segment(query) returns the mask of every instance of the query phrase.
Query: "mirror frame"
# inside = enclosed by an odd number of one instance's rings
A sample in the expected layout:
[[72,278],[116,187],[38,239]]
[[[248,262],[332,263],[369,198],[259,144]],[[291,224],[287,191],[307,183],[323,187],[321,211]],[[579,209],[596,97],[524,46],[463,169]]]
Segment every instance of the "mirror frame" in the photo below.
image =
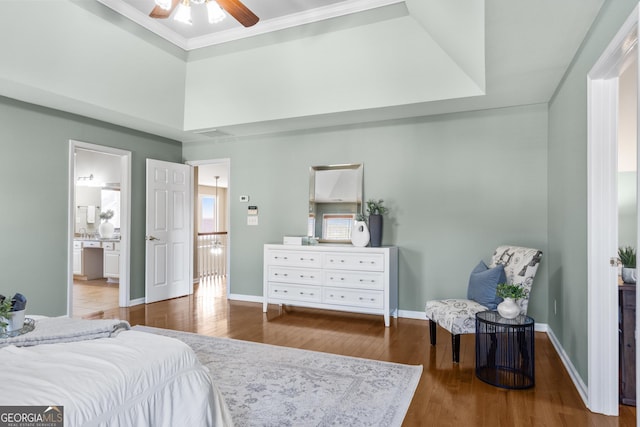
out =
[[[325,209],[318,210],[319,207],[328,206],[330,211],[337,214],[346,214],[356,216],[363,213],[363,163],[355,163],[351,164],[341,164],[321,166],[311,166],[309,169],[309,197],[308,220],[308,229],[307,234],[311,237],[317,237],[320,243],[351,243],[351,239],[331,239],[323,238],[324,230],[323,218],[321,220],[319,229],[317,224],[318,218],[318,212],[323,212]],[[338,171],[341,170],[349,170],[356,171],[355,196],[353,200],[341,201],[316,201],[316,180],[318,172],[327,171]],[[341,211],[341,208],[350,205],[347,211]]]

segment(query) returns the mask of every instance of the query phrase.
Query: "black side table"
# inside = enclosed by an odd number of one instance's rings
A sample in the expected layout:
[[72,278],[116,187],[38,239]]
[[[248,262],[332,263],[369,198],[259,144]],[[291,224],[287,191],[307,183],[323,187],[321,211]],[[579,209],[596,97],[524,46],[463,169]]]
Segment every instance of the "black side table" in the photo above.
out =
[[496,311],[485,311],[476,314],[476,376],[483,381],[494,386],[510,389],[523,389],[533,387],[535,383],[534,324],[534,319],[525,315],[520,315],[514,319],[505,319]]

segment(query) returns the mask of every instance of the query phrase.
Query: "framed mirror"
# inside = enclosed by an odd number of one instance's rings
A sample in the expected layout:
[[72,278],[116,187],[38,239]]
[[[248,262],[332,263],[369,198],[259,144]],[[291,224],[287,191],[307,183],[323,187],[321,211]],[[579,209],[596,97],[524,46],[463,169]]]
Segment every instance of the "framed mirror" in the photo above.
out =
[[361,214],[363,207],[362,199],[363,191],[363,164],[346,164],[342,165],[316,166],[310,167],[309,192],[308,236],[315,238],[324,243],[351,243],[351,228],[357,214]]

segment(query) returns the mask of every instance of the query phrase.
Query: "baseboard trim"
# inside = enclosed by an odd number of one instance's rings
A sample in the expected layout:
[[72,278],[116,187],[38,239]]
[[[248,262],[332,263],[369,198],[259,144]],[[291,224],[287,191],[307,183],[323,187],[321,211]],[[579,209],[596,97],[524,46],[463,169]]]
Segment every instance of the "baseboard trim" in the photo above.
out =
[[586,407],[589,408],[588,399],[588,389],[584,382],[562,346],[551,328],[548,328],[546,332],[550,340],[575,386]]
[[137,298],[139,299],[134,299],[129,301],[129,306],[132,306],[145,304],[145,298]]
[[264,299],[262,296],[247,295],[241,294],[229,294],[226,299],[232,300],[250,302],[263,303]]

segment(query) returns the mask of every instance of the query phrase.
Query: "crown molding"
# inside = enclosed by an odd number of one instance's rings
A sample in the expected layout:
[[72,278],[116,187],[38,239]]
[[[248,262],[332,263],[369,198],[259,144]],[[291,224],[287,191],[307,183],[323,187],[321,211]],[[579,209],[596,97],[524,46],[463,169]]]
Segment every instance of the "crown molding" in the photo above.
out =
[[405,2],[405,0],[349,0],[339,3],[260,22],[249,28],[240,27],[223,31],[219,31],[203,36],[191,38],[186,38],[167,27],[157,20],[152,19],[144,13],[122,0],[97,0],[101,3],[182,49],[188,51],[229,42],[307,24],[387,6]]

